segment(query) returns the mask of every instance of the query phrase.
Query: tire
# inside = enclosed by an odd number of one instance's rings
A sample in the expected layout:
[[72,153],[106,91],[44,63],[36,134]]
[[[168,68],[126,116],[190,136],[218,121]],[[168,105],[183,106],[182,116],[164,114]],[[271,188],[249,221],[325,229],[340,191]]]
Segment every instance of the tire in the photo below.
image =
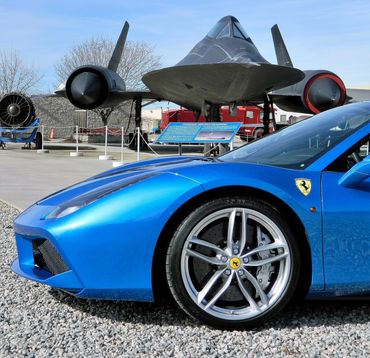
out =
[[35,142],[35,148],[37,149],[41,149],[42,147],[42,140],[43,142],[42,134],[39,132],[36,133]]
[[176,231],[169,245],[166,260],[166,271],[168,283],[173,296],[182,309],[191,317],[213,327],[224,329],[239,329],[250,328],[261,324],[277,314],[289,303],[297,287],[301,264],[299,248],[288,225],[279,213],[267,203],[251,197],[224,197],[212,200],[199,207],[186,217]]
[[259,128],[255,129],[255,130],[253,134],[254,139],[256,140],[262,138],[264,134],[264,129],[262,128]]

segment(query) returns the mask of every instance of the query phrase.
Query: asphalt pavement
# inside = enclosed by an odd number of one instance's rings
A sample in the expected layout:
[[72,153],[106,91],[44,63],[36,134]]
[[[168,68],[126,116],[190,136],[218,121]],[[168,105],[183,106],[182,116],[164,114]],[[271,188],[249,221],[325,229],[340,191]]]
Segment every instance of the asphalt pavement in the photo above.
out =
[[[71,157],[69,153],[77,151],[74,143],[54,142],[45,142],[44,147],[49,153],[38,154],[35,149],[22,149],[23,145],[18,143],[8,143],[5,150],[0,149],[0,199],[21,210],[26,208],[40,199],[56,191],[88,178],[103,171],[111,169],[113,161],[121,161],[121,145],[111,145],[107,147],[107,154],[103,145],[85,144],[79,144],[79,151],[84,156]],[[140,152],[138,159],[142,160],[160,156],[178,155],[178,145],[150,144],[150,148]],[[182,145],[182,151],[184,155],[203,155],[204,149],[202,145]],[[137,161],[137,152],[125,147],[123,153],[123,163]],[[113,155],[114,160],[99,160],[99,156],[106,155]],[[235,137],[234,148],[244,143]]]
[[[6,150],[0,149],[0,200],[4,201],[21,210],[26,208],[38,200],[56,191],[80,181],[101,172],[112,168],[112,160],[99,160],[99,155],[104,155],[104,147],[93,145],[84,145],[80,146],[79,151],[85,155],[81,157],[71,157],[70,152],[75,152],[75,146],[67,144],[46,143],[45,148],[49,148],[49,153],[42,154],[38,154],[36,150],[22,149],[22,145],[9,143]],[[136,152],[126,148],[124,150],[124,162],[129,162],[136,161]],[[118,162],[120,159],[120,147],[108,147],[108,154],[114,156]],[[146,159],[154,157],[154,153],[142,152],[139,159]]]

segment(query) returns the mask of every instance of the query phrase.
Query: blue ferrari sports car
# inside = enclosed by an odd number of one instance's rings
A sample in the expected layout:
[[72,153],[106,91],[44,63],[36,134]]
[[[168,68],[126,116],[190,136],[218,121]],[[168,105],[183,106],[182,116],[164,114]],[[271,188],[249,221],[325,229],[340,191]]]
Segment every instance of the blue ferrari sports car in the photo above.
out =
[[370,103],[364,102],[345,106],[322,113],[216,158],[188,156],[166,157],[129,164],[103,173],[51,195],[27,209],[15,219],[15,228],[18,257],[12,265],[13,271],[23,277],[63,290],[81,298],[152,301],[161,292],[170,293],[179,305],[188,315],[208,325],[225,328],[241,328],[254,326],[269,319],[283,309],[292,299],[308,295],[312,298],[362,295],[370,292],[370,158],[369,153],[370,119]]

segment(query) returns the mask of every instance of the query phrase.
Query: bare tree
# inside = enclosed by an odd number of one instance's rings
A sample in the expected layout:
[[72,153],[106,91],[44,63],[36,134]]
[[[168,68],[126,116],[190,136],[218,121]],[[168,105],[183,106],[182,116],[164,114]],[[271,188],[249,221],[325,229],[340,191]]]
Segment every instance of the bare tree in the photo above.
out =
[[[127,90],[143,90],[145,87],[141,79],[145,73],[161,67],[160,57],[154,54],[154,47],[144,42],[139,42],[127,41],[124,49],[122,58],[117,70],[117,73],[125,80]],[[76,67],[84,65],[98,65],[106,67],[111,57],[115,45],[112,41],[99,37],[94,37],[72,48],[70,52],[61,58],[59,62],[54,66],[58,77],[59,83],[65,82],[70,74]],[[99,115],[104,125],[107,125],[108,119],[115,108],[112,107],[108,108],[100,108],[92,110]]]
[[[122,58],[118,68],[117,72],[125,81],[128,90],[139,90],[145,87],[141,80],[143,74],[150,71],[161,67],[160,57],[154,54],[154,47],[147,43],[143,42],[137,42],[127,41],[124,50]],[[113,51],[115,45],[112,41],[99,37],[94,37],[76,46],[57,63],[55,67],[58,78],[60,83],[64,82],[75,68],[79,66],[89,64],[107,66]]]
[[[126,43],[121,61],[116,72],[124,79],[128,90],[143,90],[145,87],[141,80],[143,74],[150,71],[161,67],[160,57],[154,54],[154,47],[147,43],[143,42],[137,42],[127,41]],[[79,66],[89,64],[96,65],[107,66],[114,49],[115,45],[112,41],[99,37],[94,37],[76,46],[56,64],[55,69],[60,83],[65,82],[68,77],[75,68]],[[114,107],[109,108],[92,110],[99,115],[105,125],[107,124],[108,118],[114,109]]]
[[96,65],[107,66],[114,47],[112,42],[100,37],[95,37],[81,43],[82,44],[77,45],[70,50],[70,52],[65,55],[59,60],[55,66],[55,68],[59,83],[62,83],[66,81],[68,77],[76,67],[89,64]]
[[122,59],[118,68],[118,72],[125,81],[128,89],[137,90],[144,89],[145,86],[141,80],[142,76],[146,73],[161,67],[160,57],[155,55],[154,54],[154,47],[144,42],[132,42],[128,41],[126,45]]
[[37,85],[40,81],[42,77],[37,69],[31,66],[26,65],[20,57],[18,53],[13,51],[7,53],[5,52],[0,52],[0,94],[3,94],[13,92],[20,92],[28,94],[30,91],[35,89]]

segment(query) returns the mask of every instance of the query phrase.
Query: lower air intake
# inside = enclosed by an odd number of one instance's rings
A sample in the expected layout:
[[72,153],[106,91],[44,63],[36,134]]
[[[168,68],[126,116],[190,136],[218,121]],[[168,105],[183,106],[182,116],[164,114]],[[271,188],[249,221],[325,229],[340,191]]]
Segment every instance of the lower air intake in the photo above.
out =
[[49,240],[44,239],[41,239],[33,241],[33,250],[34,262],[35,266],[39,268],[47,271],[54,275],[56,275],[68,271],[69,269],[59,254],[54,246]]

